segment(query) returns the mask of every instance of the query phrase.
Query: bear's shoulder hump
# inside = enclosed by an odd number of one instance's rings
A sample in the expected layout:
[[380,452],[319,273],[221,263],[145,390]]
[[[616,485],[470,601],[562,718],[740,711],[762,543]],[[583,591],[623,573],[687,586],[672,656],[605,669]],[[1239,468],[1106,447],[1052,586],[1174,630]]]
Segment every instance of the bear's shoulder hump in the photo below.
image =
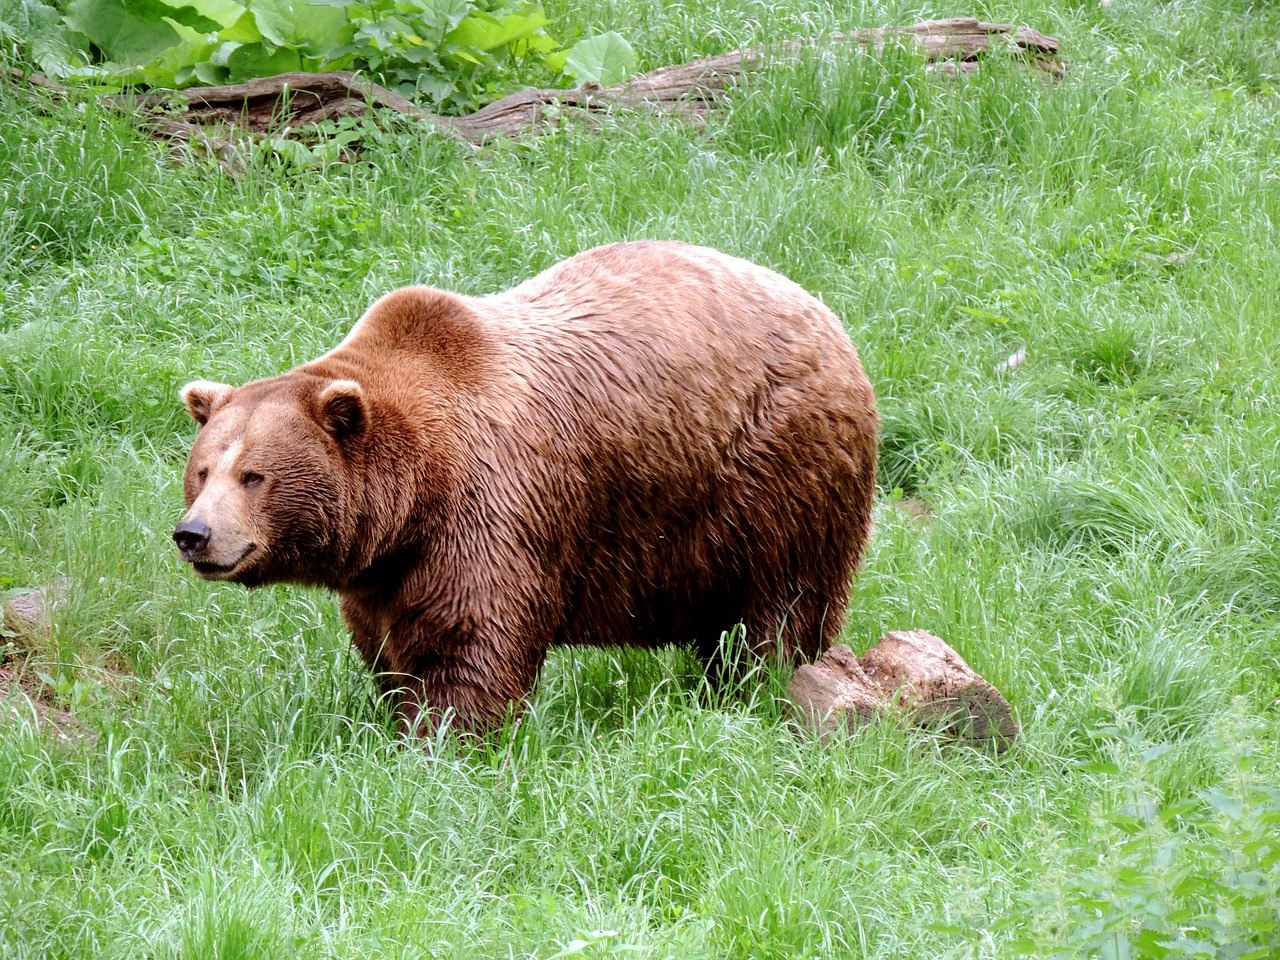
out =
[[409,286],[392,291],[376,301],[356,323],[348,336],[334,352],[352,353],[389,359],[393,355],[434,362],[462,376],[476,371],[494,351],[495,343],[486,321],[465,296],[424,286]]

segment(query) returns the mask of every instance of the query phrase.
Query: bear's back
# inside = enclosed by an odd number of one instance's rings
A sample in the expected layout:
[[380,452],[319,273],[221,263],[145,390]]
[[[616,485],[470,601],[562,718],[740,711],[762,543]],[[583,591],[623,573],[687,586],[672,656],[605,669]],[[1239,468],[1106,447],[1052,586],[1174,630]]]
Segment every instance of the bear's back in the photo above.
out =
[[319,373],[355,379],[402,410],[445,411],[466,434],[460,449],[469,460],[510,464],[504,479],[532,497],[594,496],[627,488],[700,491],[748,448],[743,438],[777,432],[824,435],[835,421],[850,420],[853,432],[875,430],[874,400],[855,348],[835,315],[801,287],[771,270],[713,250],[676,242],[645,241],[607,245],[577,255],[502,293],[474,298],[425,287],[406,287],[386,295],[367,311],[340,346],[308,367]]
[[838,320],[815,298],[792,281],[764,267],[711,249],[672,241],[638,241],[606,245],[585,252],[560,263],[512,289],[479,300],[498,323],[508,320],[518,325],[516,338],[550,336],[552,348],[563,346],[564,331],[586,339],[616,337],[618,348],[631,344],[651,352],[672,344],[701,358],[730,354],[743,356],[757,353],[766,344],[782,355],[813,352],[819,342],[857,356]]
[[784,410],[802,417],[848,414],[874,416],[872,394],[849,336],[832,312],[798,285],[766,268],[705,248],[670,242],[635,242],[597,248],[567,260],[510,291],[474,301],[520,378],[520,388],[541,419],[548,411],[554,419],[576,415],[587,422],[567,434],[574,439],[596,437],[637,468],[653,460],[664,481],[683,463],[702,472],[721,463],[744,433],[761,428],[771,413],[786,421]]

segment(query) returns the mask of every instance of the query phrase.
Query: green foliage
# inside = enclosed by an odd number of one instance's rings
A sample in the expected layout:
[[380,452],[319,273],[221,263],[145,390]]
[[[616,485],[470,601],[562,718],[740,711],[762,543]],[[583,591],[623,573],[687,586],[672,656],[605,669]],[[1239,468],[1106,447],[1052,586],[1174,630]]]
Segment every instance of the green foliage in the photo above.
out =
[[593,83],[607,87],[623,82],[635,72],[636,56],[629,43],[615,31],[610,31],[578,42],[566,58],[566,71],[580,83]]
[[1027,936],[1011,945],[1019,955],[1060,960],[1091,958],[1106,960],[1268,960],[1280,955],[1280,785],[1259,770],[1267,770],[1267,760],[1257,741],[1258,729],[1236,717],[1227,736],[1218,736],[1212,743],[1232,765],[1226,782],[1184,799],[1162,801],[1151,770],[1174,748],[1168,743],[1143,744],[1131,724],[1112,727],[1103,736],[1115,737],[1113,761],[1092,764],[1093,772],[1113,774],[1124,786],[1115,808],[1101,815],[1093,842],[1067,865],[1054,889],[1040,891],[1042,906]]
[[179,41],[181,28],[204,32],[217,29],[220,24],[190,6],[169,4],[164,0],[70,0],[65,20],[66,26],[87,36],[107,59],[124,67],[140,66],[154,59]]
[[515,7],[496,2],[469,3],[464,0],[370,0],[347,7],[356,32],[345,54],[387,85],[395,86],[451,111],[471,107],[501,93],[519,71],[519,63],[533,63],[553,75],[549,59],[561,46],[545,30],[550,24],[538,3]]
[[253,16],[267,49],[272,47],[294,50],[301,58],[327,58],[350,39],[351,33],[343,7],[323,2],[299,2],[295,0],[253,0],[246,12]]
[[76,64],[87,62],[87,40],[67,25],[57,9],[39,0],[0,0],[0,39],[16,59],[26,59],[49,77],[64,78],[76,73]]
[[64,16],[39,0],[0,0],[0,36],[35,66],[54,77],[84,77],[98,83],[173,86],[232,83],[283,72],[347,69],[364,71],[381,84],[394,87],[447,112],[460,112],[495,96],[523,76],[617,82],[631,72],[636,58],[627,43],[615,32],[581,41],[567,51],[547,30],[552,25],[537,0],[219,0],[70,0]]

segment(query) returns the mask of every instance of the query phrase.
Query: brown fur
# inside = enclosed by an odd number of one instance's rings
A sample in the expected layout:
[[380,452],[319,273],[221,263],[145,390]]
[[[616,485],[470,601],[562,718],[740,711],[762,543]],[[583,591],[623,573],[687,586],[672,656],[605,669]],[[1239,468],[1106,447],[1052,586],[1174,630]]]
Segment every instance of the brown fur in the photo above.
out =
[[474,299],[423,287],[401,288],[378,301],[331,353],[290,372],[234,389],[198,381],[183,393],[193,416],[205,423],[192,449],[185,482],[189,521],[209,524],[208,544],[189,556],[205,576],[253,585],[284,581],[320,584],[338,592],[355,644],[389,689],[399,688],[407,720],[453,712],[460,727],[483,732],[526,697],[550,647],[557,644],[654,645],[686,640],[713,663],[721,633],[742,622],[750,647],[812,659],[840,633],[850,581],[870,532],[877,426],[873,395],[849,336],[831,312],[796,285],[771,271],[711,250],[673,243],[644,242],[603,247],[581,254],[502,294]]

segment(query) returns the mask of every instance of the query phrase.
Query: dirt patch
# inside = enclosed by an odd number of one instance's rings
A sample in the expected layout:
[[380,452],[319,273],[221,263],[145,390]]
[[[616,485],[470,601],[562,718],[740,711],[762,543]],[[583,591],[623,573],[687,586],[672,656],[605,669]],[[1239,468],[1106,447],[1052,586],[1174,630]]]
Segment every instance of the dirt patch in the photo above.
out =
[[62,742],[90,739],[96,736],[68,711],[52,702],[49,689],[33,671],[20,669],[11,664],[0,665],[0,723],[35,722],[36,726]]
[[908,520],[922,524],[927,523],[933,515],[933,511],[930,505],[924,500],[920,498],[905,498],[892,503],[893,507]]

